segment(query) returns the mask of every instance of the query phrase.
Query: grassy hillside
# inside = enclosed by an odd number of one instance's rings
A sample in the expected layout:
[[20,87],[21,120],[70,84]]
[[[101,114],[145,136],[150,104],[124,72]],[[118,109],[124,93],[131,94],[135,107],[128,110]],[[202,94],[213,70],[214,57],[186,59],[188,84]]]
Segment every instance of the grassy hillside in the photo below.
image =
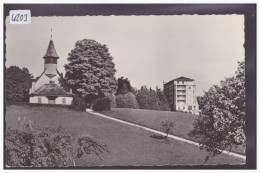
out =
[[[176,124],[175,128],[171,134],[187,139],[188,139],[195,141],[197,140],[193,138],[188,135],[191,130],[193,130],[193,124],[197,118],[199,116],[186,113],[176,112],[163,111],[143,110],[137,109],[119,108],[115,108],[110,111],[105,111],[101,113],[103,113],[112,117],[113,117],[130,122],[161,131],[162,131],[161,122],[165,120],[169,120],[175,122]],[[233,152],[238,152],[236,153],[244,154],[244,152],[245,146],[234,146],[233,148]]]
[[[153,133],[138,128],[123,124],[84,112],[77,112],[66,108],[44,107],[32,107],[21,105],[13,105],[7,107],[7,111],[5,116],[6,126],[16,126],[17,124],[18,117],[26,117],[27,120],[33,120],[43,128],[46,127],[58,127],[60,123],[64,128],[72,133],[78,134],[85,132],[100,142],[108,145],[110,152],[111,153],[103,155],[103,161],[94,155],[88,155],[80,159],[76,160],[76,164],[80,166],[125,166],[129,165],[138,166],[142,165],[146,166],[159,165],[203,165],[206,153],[200,150],[198,147],[178,141],[169,139],[169,141],[161,140],[152,138]],[[245,160],[223,154],[206,163],[209,164],[244,164]]]

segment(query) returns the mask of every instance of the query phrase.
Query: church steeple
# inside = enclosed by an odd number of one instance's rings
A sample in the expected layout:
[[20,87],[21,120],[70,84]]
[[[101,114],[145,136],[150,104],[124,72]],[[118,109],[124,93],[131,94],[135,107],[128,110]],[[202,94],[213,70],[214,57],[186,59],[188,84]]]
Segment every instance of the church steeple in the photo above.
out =
[[50,39],[49,43],[46,53],[43,58],[44,58],[44,65],[45,75],[49,77],[50,78],[51,78],[57,75],[57,61],[59,58],[59,57],[56,51],[52,38],[52,32],[51,35],[51,41]]
[[46,58],[52,58],[50,57],[54,58],[57,58],[58,60],[59,56],[57,54],[53,41],[54,40],[50,40],[46,53],[44,57],[43,56],[44,60]]

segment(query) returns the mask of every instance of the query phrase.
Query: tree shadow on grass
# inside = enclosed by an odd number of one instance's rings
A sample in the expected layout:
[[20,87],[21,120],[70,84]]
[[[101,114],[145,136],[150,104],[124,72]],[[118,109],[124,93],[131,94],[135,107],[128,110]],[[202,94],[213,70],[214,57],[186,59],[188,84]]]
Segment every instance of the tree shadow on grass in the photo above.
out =
[[166,136],[155,134],[151,135],[150,134],[150,138],[156,139],[158,141],[168,143],[170,142],[168,138],[166,137],[168,136]]

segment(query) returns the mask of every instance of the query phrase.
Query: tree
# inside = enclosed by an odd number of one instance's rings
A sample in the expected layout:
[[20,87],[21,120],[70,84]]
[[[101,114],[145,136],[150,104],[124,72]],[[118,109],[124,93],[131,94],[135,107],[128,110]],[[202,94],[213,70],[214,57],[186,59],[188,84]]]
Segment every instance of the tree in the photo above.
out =
[[205,100],[203,96],[197,96],[197,100],[199,107],[199,109],[202,109],[204,105]]
[[30,71],[26,68],[22,68],[22,69],[17,66],[10,66],[10,67],[6,69],[5,88],[5,93],[6,101],[15,102],[24,102],[29,101],[29,89],[31,86],[31,81],[33,77],[29,72]]
[[156,91],[150,88],[149,90],[146,86],[142,86],[140,90],[139,89],[136,95],[136,98],[139,105],[140,109],[159,110],[169,110],[169,108],[167,100],[165,96],[161,90],[160,90],[157,86]]
[[136,98],[139,105],[139,108],[142,109],[150,109],[150,93],[146,86],[142,86],[140,90],[138,92]]
[[96,42],[95,40],[83,39],[84,40],[77,41],[73,50],[69,53],[69,57],[66,59],[70,62],[64,66],[66,71],[65,78],[70,87],[74,90],[73,91],[79,94],[79,96],[84,98],[86,103],[92,103],[93,99],[104,97],[106,93],[115,93],[117,86],[117,82],[114,76],[116,72],[115,68],[115,64],[113,62],[113,57],[110,55],[109,50],[106,45]]
[[118,83],[117,87],[118,86],[117,90],[116,95],[120,94],[124,94],[128,92],[132,92],[132,87],[129,80],[127,79],[129,78],[120,77],[122,78],[118,78]]
[[131,108],[135,109],[139,108],[139,106],[136,99],[134,94],[130,92],[126,92],[128,93],[122,94],[117,95],[116,100],[118,109],[119,108]]
[[163,130],[166,134],[166,138],[168,138],[168,135],[176,125],[175,123],[169,120],[165,120],[167,121],[162,121],[161,124]]
[[160,88],[156,87],[156,92],[159,99],[159,108],[160,110],[169,111],[170,110],[169,106],[168,101],[162,90]]
[[245,131],[245,67],[245,62],[239,62],[237,70],[234,77],[227,78],[223,81],[221,81],[221,84],[212,86],[205,94],[202,99],[204,104],[202,108],[202,113],[194,124],[194,129],[191,133],[191,135],[196,137],[199,141],[202,149],[206,149],[208,155],[205,160],[207,161],[209,158],[221,153],[226,149],[231,150],[233,145],[240,145],[246,142]]

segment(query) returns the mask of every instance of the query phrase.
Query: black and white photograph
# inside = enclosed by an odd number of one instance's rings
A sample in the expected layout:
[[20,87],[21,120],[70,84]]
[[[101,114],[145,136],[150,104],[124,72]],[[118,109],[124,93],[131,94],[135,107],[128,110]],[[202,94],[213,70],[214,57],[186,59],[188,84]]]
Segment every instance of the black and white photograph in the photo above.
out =
[[[234,168],[254,168],[256,147],[255,131],[256,123],[256,63],[256,34],[256,9],[254,4],[226,5],[201,5],[189,4],[176,6],[172,4],[160,6],[152,5],[110,5],[36,4],[4,4],[4,125],[4,169],[53,168],[120,168],[124,169],[139,168]],[[188,9],[195,9],[194,13]]]

